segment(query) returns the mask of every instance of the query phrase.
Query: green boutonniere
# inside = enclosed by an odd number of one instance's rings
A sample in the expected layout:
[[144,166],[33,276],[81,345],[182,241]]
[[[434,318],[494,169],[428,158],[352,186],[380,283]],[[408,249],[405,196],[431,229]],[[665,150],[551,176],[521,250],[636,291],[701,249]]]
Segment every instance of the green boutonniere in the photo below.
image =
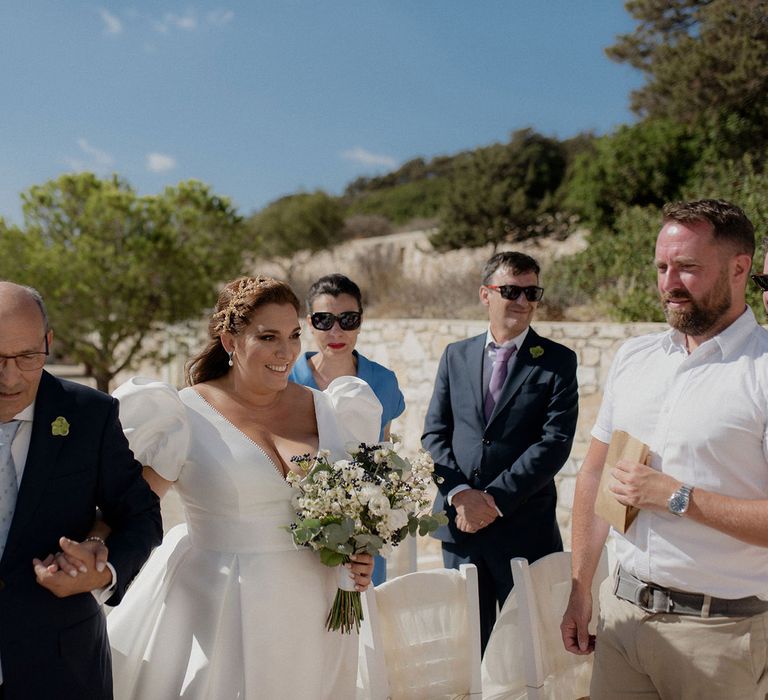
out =
[[529,351],[531,355],[534,359],[539,357],[543,355],[544,353],[544,349],[540,346],[534,346],[529,349]]
[[67,420],[62,416],[58,416],[51,424],[51,434],[54,436],[66,436],[69,434],[69,430],[70,426]]

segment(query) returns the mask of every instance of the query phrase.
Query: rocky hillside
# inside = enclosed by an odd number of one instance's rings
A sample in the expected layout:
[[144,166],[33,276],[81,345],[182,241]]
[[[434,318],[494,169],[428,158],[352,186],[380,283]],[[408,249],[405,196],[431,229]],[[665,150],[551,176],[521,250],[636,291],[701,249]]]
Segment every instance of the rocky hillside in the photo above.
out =
[[[329,250],[313,253],[301,252],[290,258],[256,261],[254,271],[287,279],[302,296],[311,282],[321,276],[335,272],[346,274],[361,285],[369,314],[374,317],[482,318],[484,312],[476,300],[480,271],[485,261],[494,253],[492,246],[455,250],[441,253],[434,250],[429,241],[430,231],[417,231],[349,241]],[[500,248],[518,250],[534,257],[542,266],[542,282],[544,287],[554,282],[554,262],[562,257],[574,254],[586,248],[586,231],[578,230],[566,238],[540,237]],[[548,308],[545,295],[540,316],[562,318],[562,310]]]

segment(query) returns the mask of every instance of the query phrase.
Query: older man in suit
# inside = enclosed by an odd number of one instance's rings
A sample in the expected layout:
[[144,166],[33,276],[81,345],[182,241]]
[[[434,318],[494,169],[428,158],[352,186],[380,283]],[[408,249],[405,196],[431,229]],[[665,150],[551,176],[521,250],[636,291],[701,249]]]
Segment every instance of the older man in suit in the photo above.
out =
[[481,641],[484,649],[496,618],[496,605],[502,606],[513,585],[509,560],[520,555],[532,561],[563,548],[555,514],[557,494],[553,478],[569,456],[576,425],[578,406],[575,353],[568,348],[540,336],[529,326],[544,290],[539,286],[539,266],[533,258],[515,251],[495,254],[485,265],[479,296],[489,315],[489,331],[478,336],[448,345],[442,356],[421,442],[433,456],[439,481],[435,510],[447,510],[450,523],[435,534],[441,540],[445,565],[453,569],[466,562],[478,567],[481,615]]
[[[135,461],[119,424],[117,401],[101,392],[58,379],[42,370],[53,339],[42,300],[36,290],[0,281],[0,700],[39,700],[50,695],[69,700],[112,698],[111,662],[104,617],[97,596],[114,606],[163,534],[158,501],[141,476],[141,465]],[[98,542],[77,543],[86,539],[98,507],[111,530],[108,566],[99,565],[93,552]],[[61,547],[82,562],[83,571],[74,577],[56,568],[48,555]]]

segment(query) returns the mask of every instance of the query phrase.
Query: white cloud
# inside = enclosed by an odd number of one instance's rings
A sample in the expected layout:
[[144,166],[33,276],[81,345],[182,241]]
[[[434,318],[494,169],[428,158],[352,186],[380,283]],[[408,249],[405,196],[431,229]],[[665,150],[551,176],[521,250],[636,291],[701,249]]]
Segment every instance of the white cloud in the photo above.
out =
[[174,13],[166,13],[162,19],[153,22],[153,26],[156,31],[164,34],[168,33],[171,28],[180,29],[186,31],[193,31],[197,29],[198,25],[197,15],[194,10],[188,10],[185,14],[181,15]]
[[159,173],[167,172],[174,169],[177,164],[175,158],[169,155],[160,153],[153,152],[148,154],[146,157],[146,167],[150,172]]
[[215,26],[223,26],[230,23],[234,17],[234,13],[232,10],[218,9],[208,13],[206,17],[208,23]]
[[114,163],[114,159],[111,154],[90,144],[86,139],[81,137],[77,141],[80,151],[79,156],[64,159],[68,166],[74,171],[91,171],[98,174],[103,174],[109,171],[109,170]]
[[386,155],[373,153],[361,147],[357,147],[342,152],[340,157],[366,166],[387,167],[392,168],[397,165],[397,161],[392,157]]
[[121,20],[115,15],[111,13],[105,8],[99,8],[99,13],[104,24],[104,30],[106,34],[120,34],[123,30],[123,25]]

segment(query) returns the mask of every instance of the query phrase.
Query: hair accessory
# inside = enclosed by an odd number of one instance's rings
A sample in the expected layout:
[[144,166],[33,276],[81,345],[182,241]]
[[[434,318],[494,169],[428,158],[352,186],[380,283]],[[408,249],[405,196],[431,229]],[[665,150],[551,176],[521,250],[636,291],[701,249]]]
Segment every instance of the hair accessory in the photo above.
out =
[[227,351],[228,359],[228,366],[231,367],[233,366],[233,359],[234,351],[229,351],[228,353]]
[[235,332],[236,328],[236,321],[244,319],[247,308],[247,303],[252,292],[260,287],[268,284],[273,281],[269,278],[260,276],[253,278],[245,278],[240,281],[237,288],[233,293],[226,307],[218,311],[213,317],[217,319],[216,330],[219,333],[230,332]]

